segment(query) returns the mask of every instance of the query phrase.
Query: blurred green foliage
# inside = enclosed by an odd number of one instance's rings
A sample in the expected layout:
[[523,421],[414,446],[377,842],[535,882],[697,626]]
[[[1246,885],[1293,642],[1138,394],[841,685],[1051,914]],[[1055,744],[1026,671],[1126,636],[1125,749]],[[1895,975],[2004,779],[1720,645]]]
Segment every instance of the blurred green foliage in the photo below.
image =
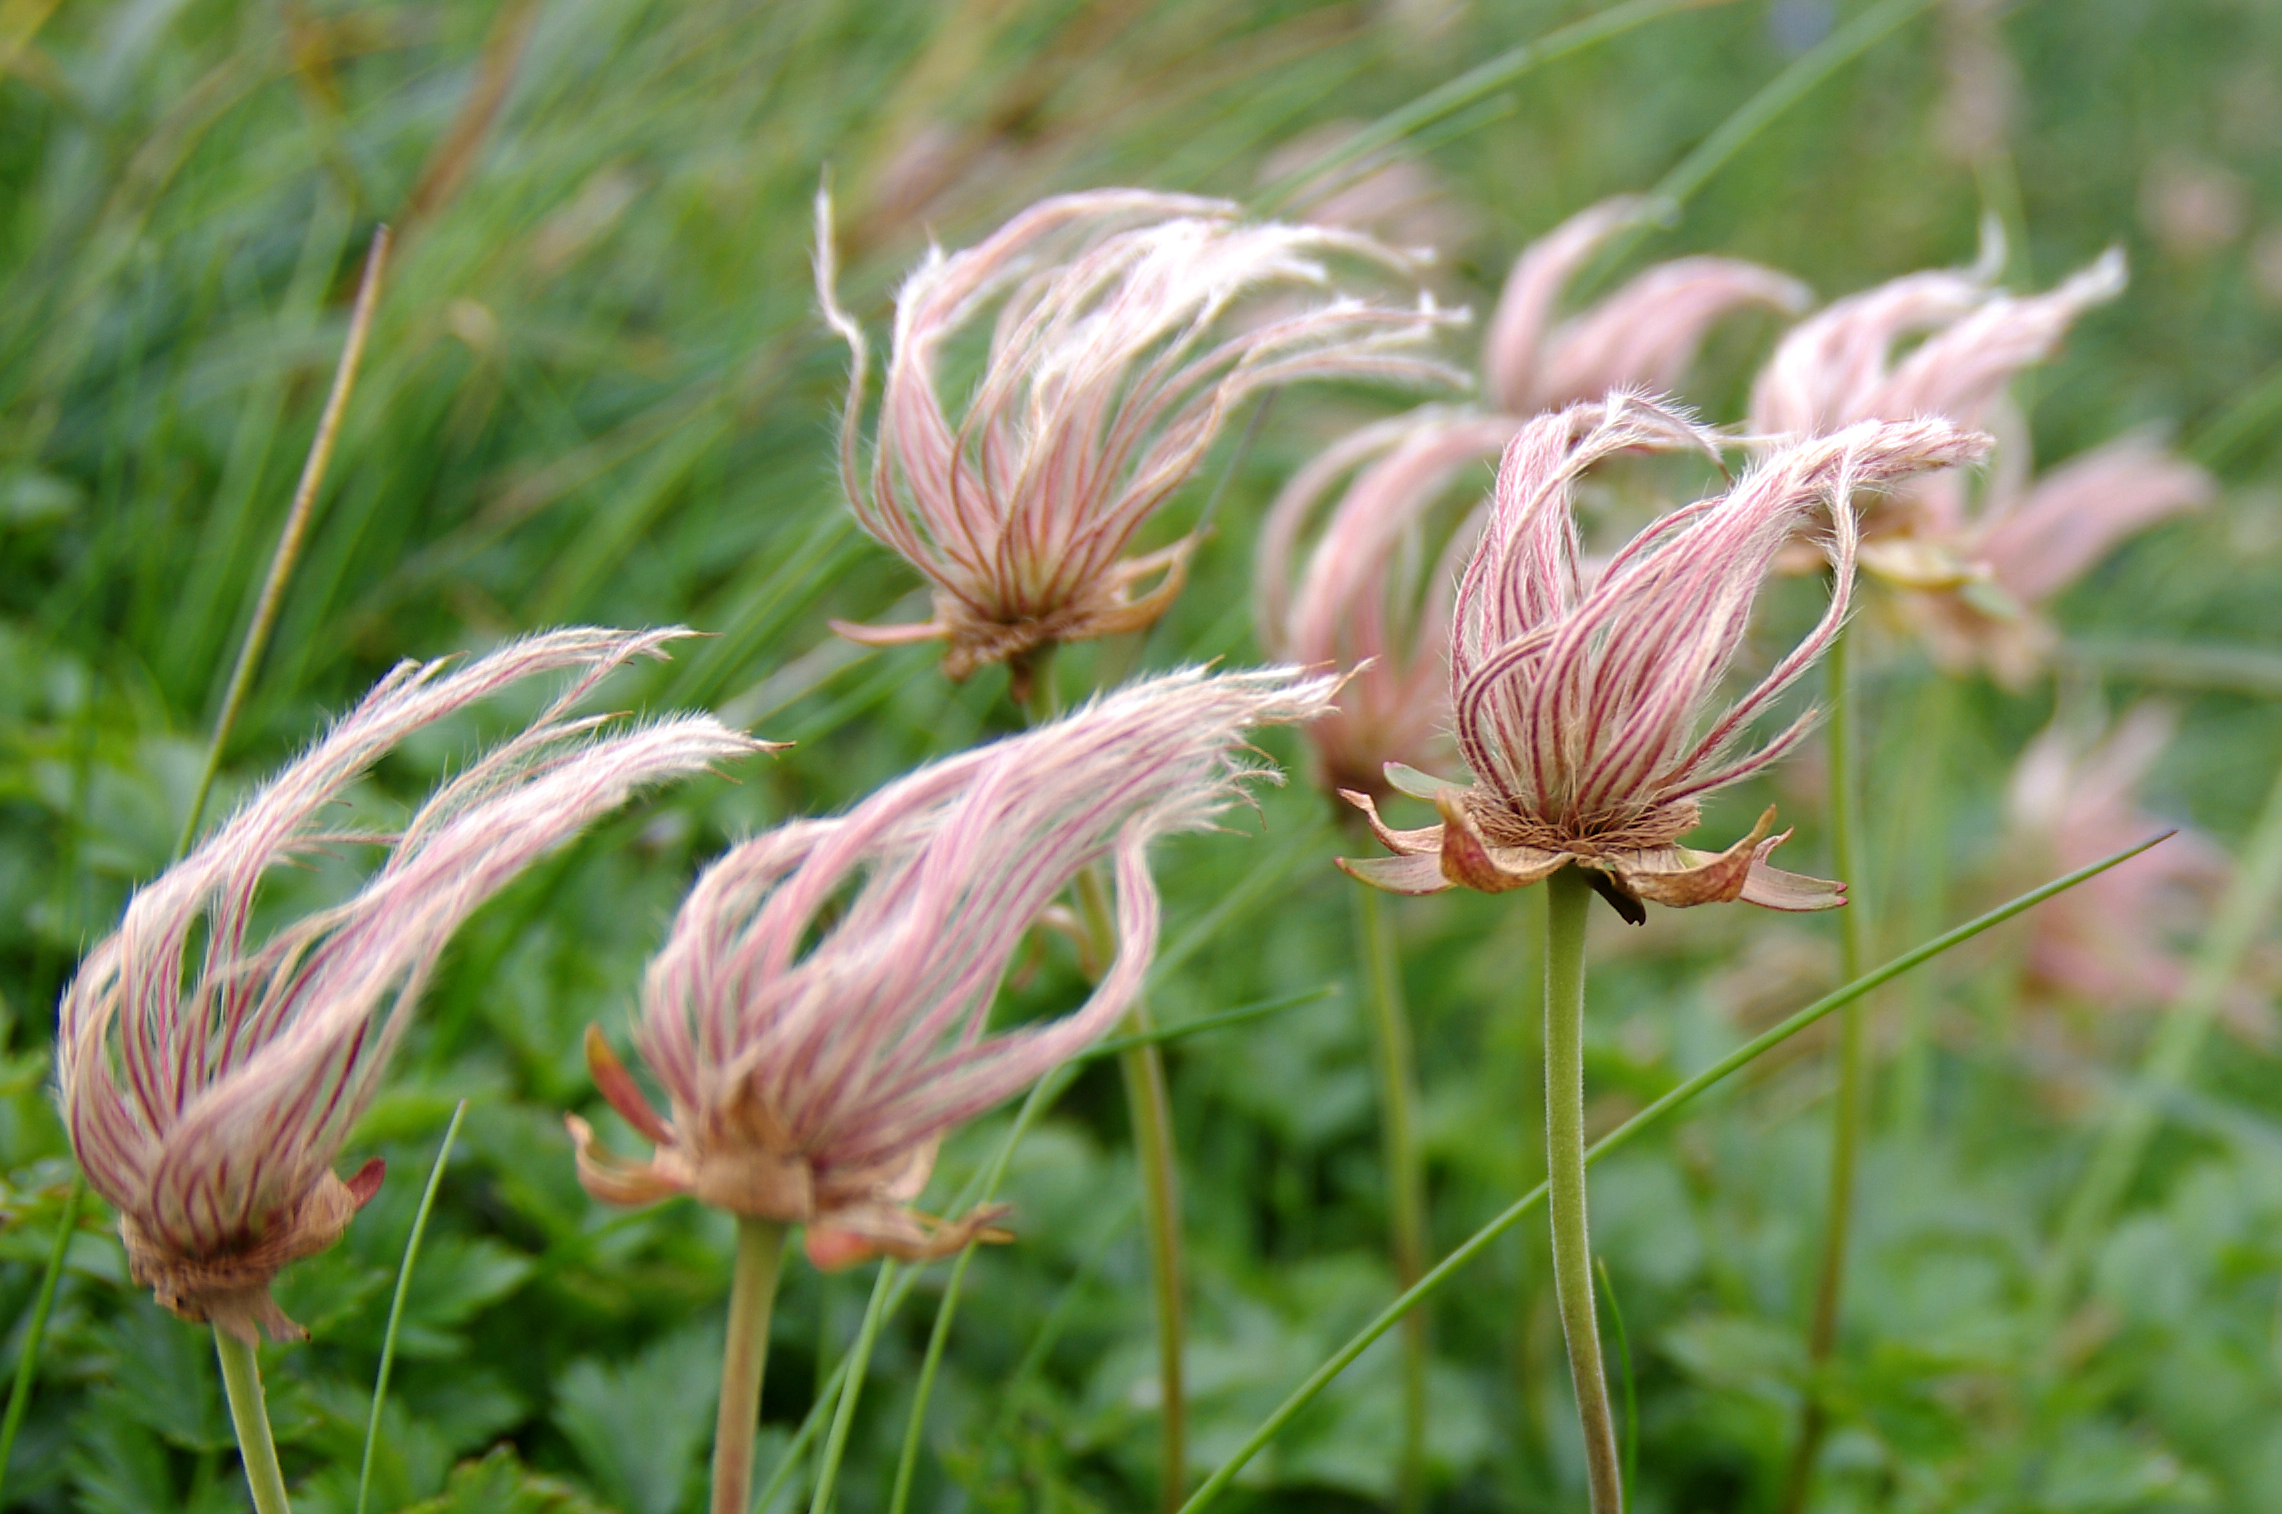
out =
[[[622,697],[646,707],[709,703],[796,750],[647,803],[540,866],[462,931],[387,1094],[353,1145],[394,1172],[340,1248],[289,1273],[282,1302],[316,1339],[266,1354],[272,1411],[301,1509],[349,1510],[393,1272],[453,1101],[472,1101],[411,1296],[375,1480],[376,1509],[663,1513],[698,1507],[731,1231],[691,1206],[608,1214],[577,1188],[559,1114],[594,1104],[577,1048],[588,1021],[617,1030],[680,889],[730,837],[842,803],[909,765],[1012,727],[1000,674],[948,686],[923,648],[874,653],[834,642],[824,617],[884,618],[915,581],[847,522],[828,461],[845,355],[812,315],[808,203],[827,166],[837,182],[849,302],[879,330],[894,279],[934,235],[962,242],[1042,192],[1120,181],[1246,196],[1309,131],[1368,119],[1592,7],[1551,0],[1383,0],[1376,4],[1098,0],[559,0],[428,6],[305,0],[0,0],[0,1166],[0,1308],[12,1360],[70,1171],[46,1085],[54,1000],[81,951],[165,862],[340,339],[362,246],[381,219],[404,238],[329,487],[217,799],[242,791],[390,664],[552,622],[685,623],[714,634]],[[2150,802],[2228,844],[2248,824],[2282,751],[2282,457],[2282,9],[2253,0],[1953,0],[1904,27],[1759,134],[1636,258],[1718,249],[1792,268],[1827,295],[1971,255],[1984,213],[2012,228],[2011,278],[2038,286],[2121,242],[2135,282],[2022,388],[2045,462],[2137,425],[2169,427],[2223,474],[2223,504],[2119,551],[2060,607],[2082,649],[2043,690],[1943,689],[1909,649],[1886,645],[1867,679],[1873,910],[1886,947],[1963,915],[2005,870],[1998,809],[2008,763],[2051,712],[2165,687],[2185,715]],[[1935,1047],[1922,1105],[1880,1086],[1820,1508],[2096,1511],[2282,1508],[2282,1077],[2269,1041],[2216,1042],[2160,1137],[2055,1341],[2038,1338],[2027,1302],[2060,1203],[2150,1021],[2081,1011],[2066,1035],[2018,998],[2016,934],[1879,1001],[1882,1027],[1919,1016]],[[1266,834],[1192,837],[1162,851],[1171,943],[1248,878],[1250,896],[1155,982],[1171,1022],[1328,984],[1342,990],[1172,1051],[1193,1270],[1195,1456],[1210,1466],[1392,1291],[1350,915],[1322,799],[1301,785],[1262,797]],[[1792,1435],[1826,1150],[1827,1062],[1794,1055],[1595,1173],[1595,1216],[1636,1356],[1643,1513],[1767,1508]],[[1008,1182],[1022,1241],[978,1258],[932,1410],[916,1508],[1132,1509],[1150,1497],[1154,1392],[1135,1187],[1114,1073],[1095,1064],[1018,1151]],[[1645,187],[1858,4],[1777,0],[1681,13],[1540,71],[1423,136],[1441,292],[1484,311],[1521,243],[1601,195]],[[244,1507],[209,1342],[129,1288],[105,1215],[77,1235],[9,1492],[12,1507],[105,1511]],[[1407,901],[1395,909],[1419,1036],[1436,1239],[1446,1248],[1538,1177],[1533,897]],[[1432,1454],[1440,1509],[1573,1509],[1583,1485],[1541,1238],[1533,1234],[1435,1301]],[[1827,923],[1661,915],[1638,937],[1596,934],[1588,1070],[1598,1130],[1831,981]],[[1259,506],[1313,448],[1403,398],[1359,390],[1284,402],[1168,513],[1168,536],[1232,466],[1218,531],[1174,615],[1141,645],[1074,650],[1069,673],[1254,653],[1244,595]],[[1389,1492],[1397,1430],[1393,1342],[1374,1349],[1245,1474],[1240,1501],[1261,1508],[1371,1507]],[[777,1313],[761,1463],[765,1475],[856,1329],[867,1281],[794,1267]],[[908,1306],[883,1335],[838,1495],[849,1511],[883,1507],[930,1311]],[[1705,355],[1690,397],[1730,420],[1770,329],[1741,322]],[[472,745],[468,727],[384,763],[364,802],[398,807]],[[1043,946],[1006,1012],[1054,1011],[1082,991],[1072,962]],[[1004,1115],[953,1144],[937,1186],[947,1193],[993,1148]],[[1937,705],[1956,733],[1938,770],[1915,760]],[[1812,853],[1817,805],[1804,775],[1782,795]],[[280,906],[342,886],[332,864],[281,885]]]

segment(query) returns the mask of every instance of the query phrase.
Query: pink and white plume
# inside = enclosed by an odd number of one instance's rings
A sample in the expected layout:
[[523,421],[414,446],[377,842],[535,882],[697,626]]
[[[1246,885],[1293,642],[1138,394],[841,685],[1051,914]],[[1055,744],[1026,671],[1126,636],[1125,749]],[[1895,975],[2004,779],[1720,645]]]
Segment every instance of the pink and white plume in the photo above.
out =
[[[1462,510],[1438,533],[1433,529],[1454,483],[1498,452],[1517,425],[1504,417],[1427,410],[1365,428],[1330,449],[1296,473],[1271,507],[1258,542],[1255,594],[1261,642],[1271,658],[1347,672],[1336,711],[1306,726],[1319,782],[1329,791],[1384,792],[1384,764],[1426,765],[1448,749],[1448,642],[1453,586],[1472,538],[1474,511]],[[1325,499],[1343,477],[1348,487],[1325,512]]]
[[[736,847],[700,877],[647,976],[635,1044],[668,1097],[669,1114],[654,1109],[597,1031],[587,1041],[599,1091],[656,1150],[638,1165],[603,1152],[585,1121],[569,1115],[582,1183],[603,1201],[638,1205],[682,1193],[738,1214],[807,1225],[807,1250],[820,1266],[844,1265],[880,1252],[912,1260],[945,1254],[984,1234],[995,1210],[946,1222],[913,1212],[944,1133],[997,1105],[1102,1036],[1127,1010],[1154,954],[1159,908],[1145,853],[1156,836],[1201,827],[1241,794],[1241,779],[1262,773],[1237,757],[1248,727],[1313,719],[1329,707],[1335,680],[1278,670],[1216,675],[1188,669],[1122,689],[1046,727],[916,770],[835,819],[795,821]],[[1114,879],[1116,954],[1079,1010],[1049,1023],[985,1035],[995,993],[1024,934],[1084,870],[1103,861]]]
[[[1571,495],[1577,478],[1597,462],[1626,450],[1718,452],[1718,437],[1673,408],[1624,393],[1531,421],[1507,447],[1481,539],[1458,587],[1449,685],[1456,743],[1475,780],[1470,788],[1394,767],[1392,785],[1436,804],[1443,823],[1414,831],[1386,827],[1368,794],[1348,794],[1395,857],[1340,862],[1364,883],[1415,895],[1461,886],[1494,893],[1522,887],[1573,863],[1624,918],[1640,924],[1644,900],[1675,906],[1742,900],[1781,910],[1816,910],[1844,903],[1843,885],[1772,869],[1771,807],[1748,836],[1719,854],[1677,845],[1698,824],[1700,797],[1768,767],[1805,735],[1811,715],[1748,750],[1748,727],[1826,648],[1847,615],[1856,546],[1851,493],[1980,458],[1987,439],[1940,421],[1861,425],[1773,452],[1724,495],[1685,506],[1656,519],[1585,583]],[[1819,624],[1753,688],[1715,715],[1719,685],[1741,644],[1761,582],[1786,544],[1823,526],[1835,587]]]
[[[1051,644],[1140,629],[1156,621],[1179,592],[1195,537],[1131,558],[1132,540],[1198,466],[1234,406],[1252,392],[1304,379],[1338,377],[1417,383],[1462,383],[1460,376],[1419,349],[1453,318],[1423,295],[1403,306],[1334,292],[1307,304],[1289,299],[1221,332],[1233,307],[1255,292],[1331,290],[1333,258],[1385,277],[1408,277],[1410,259],[1359,234],[1318,227],[1240,223],[1233,203],[1135,190],[1107,190],[1045,199],[976,246],[949,255],[935,248],[900,288],[870,470],[861,467],[859,428],[867,346],[861,327],[835,303],[828,202],[819,197],[818,291],[827,317],[855,355],[841,438],[842,478],[860,524],[932,581],[935,615],[923,625],[835,628],[867,644],[946,640],[945,671],[960,679],[989,662],[1014,661]],[[963,405],[945,395],[944,350],[995,306],[983,372]]]
[[1656,264],[1581,313],[1561,321],[1555,313],[1564,288],[1612,238],[1647,214],[1646,200],[1619,196],[1580,212],[1525,249],[1510,272],[1486,336],[1484,363],[1492,402],[1503,412],[1520,418],[1605,396],[1619,387],[1661,391],[1672,389],[1712,326],[1731,312],[1756,306],[1793,316],[1807,309],[1811,294],[1800,281],[1760,265],[1729,258],[1695,256]]
[[[1994,238],[1980,269],[1918,272],[1840,302],[1802,323],[1782,343],[1755,385],[1750,426],[1771,445],[1785,436],[1819,434],[1856,421],[1940,415],[1963,426],[1986,426],[2006,439],[1976,508],[1965,477],[1936,475],[1882,502],[1863,522],[1862,566],[1906,592],[1900,608],[1945,667],[1985,666],[2004,683],[2020,685],[2036,670],[2054,637],[2035,611],[2124,538],[2161,518],[2200,506],[2216,491],[2202,471],[2144,439],[2129,438],[2095,450],[2033,483],[2029,478],[2026,429],[2003,391],[2020,370],[2051,358],[2079,315],[2123,289],[2123,259],[2112,251],[2045,294],[2015,298],[1991,287],[1989,276],[2002,254]],[[1899,343],[1924,338],[1897,361]]]
[[[474,909],[538,857],[646,784],[686,775],[760,748],[709,717],[686,717],[602,732],[609,716],[573,716],[571,707],[607,673],[687,632],[570,629],[527,638],[455,670],[447,662],[401,663],[304,755],[284,769],[183,860],[134,893],[118,931],[90,951],[61,1003],[59,1094],[76,1153],[91,1186],[116,1209],[132,1275],[173,1312],[254,1341],[258,1324],[280,1339],[303,1335],[271,1299],[270,1282],[285,1265],[330,1247],[382,1180],[377,1158],[344,1182],[331,1165],[367,1104],[450,935]],[[531,676],[572,671],[572,686],[527,728],[433,793],[395,837],[326,832],[318,819],[374,762],[413,732]],[[385,844],[388,857],[357,895],[253,941],[252,918],[266,873],[332,844]]]

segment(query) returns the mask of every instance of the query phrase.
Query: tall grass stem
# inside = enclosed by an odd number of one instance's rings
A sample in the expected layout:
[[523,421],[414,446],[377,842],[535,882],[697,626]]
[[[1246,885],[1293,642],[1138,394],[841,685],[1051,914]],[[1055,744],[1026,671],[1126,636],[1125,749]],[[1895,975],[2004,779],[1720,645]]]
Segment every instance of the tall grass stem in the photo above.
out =
[[467,1099],[459,1100],[441,1141],[408,1238],[396,1284],[381,1351],[358,1480],[356,1514],[365,1514],[383,1411],[402,1319],[409,1296],[409,1285],[428,1222],[452,1148],[467,1108]]
[[[1811,1485],[1814,1464],[1827,1428],[1827,1410],[1819,1381],[1836,1346],[1863,1129],[1868,1072],[1862,1005],[1854,1002],[1839,1012],[1839,1087],[1835,1101],[1824,1233],[1808,1341],[1808,1389],[1803,1399],[1781,1507],[1783,1514],[1802,1514]],[[1849,898],[1838,918],[1842,982],[1861,977],[1870,951],[1870,923],[1864,896],[1867,873],[1861,825],[1857,719],[1849,630],[1842,626],[1826,653],[1828,782],[1832,856],[1836,874],[1848,886]]]
[[76,1170],[65,1196],[56,1231],[26,1327],[25,1337],[16,1366],[4,1418],[0,1420],[0,1489],[4,1489],[6,1474],[17,1438],[31,1398],[40,1349],[65,1264],[69,1244],[76,1231],[85,1192],[85,1177]]
[[176,848],[177,857],[186,853],[195,836],[213,783],[281,609],[284,595],[304,544],[313,510],[357,375],[377,304],[390,243],[389,228],[378,227],[368,252],[342,352],[282,530],[232,673]]
[[857,1337],[849,1355],[849,1366],[838,1391],[832,1423],[825,1443],[810,1504],[810,1514],[829,1514],[847,1439],[877,1339],[885,1303],[893,1288],[898,1270],[892,1261],[882,1260]]
[[[2153,846],[2173,833],[2168,831],[2053,880],[1900,955],[1810,1005],[1747,1042],[1655,1100],[1585,1151],[1587,1165],[1616,1151],[1740,1069],[1822,1019],[1916,967]],[[1250,1461],[1376,1341],[1548,1199],[1548,1185],[1542,1182],[1483,1226],[1370,1321],[1294,1390],[1186,1502],[1179,1514],[1200,1514],[1217,1500]]]
[[711,1514],[749,1514],[752,1472],[771,1322],[787,1228],[779,1222],[740,1215],[712,1463]]
[[217,1324],[214,1332],[227,1400],[256,1514],[289,1514],[289,1505],[279,1460],[267,1416],[255,1347]]
[[[1428,1241],[1424,1175],[1420,1159],[1416,1117],[1417,1096],[1411,1031],[1402,987],[1399,953],[1387,920],[1382,891],[1360,886],[1351,890],[1358,914],[1358,931],[1368,977],[1372,1044],[1379,1083],[1383,1157],[1388,1193],[1392,1258],[1398,1282],[1406,1290],[1424,1274]],[[1401,1440],[1396,1506],[1400,1514],[1413,1514],[1422,1507],[1426,1490],[1426,1396],[1430,1346],[1428,1313],[1422,1308],[1405,1317],[1403,1346]]]
[[1623,1514],[1622,1471],[1596,1318],[1587,1208],[1583,1054],[1586,909],[1593,895],[1578,869],[1560,869],[1548,881],[1544,1006],[1548,1176],[1551,1200],[1551,1246],[1555,1288],[1584,1442],[1592,1514]]

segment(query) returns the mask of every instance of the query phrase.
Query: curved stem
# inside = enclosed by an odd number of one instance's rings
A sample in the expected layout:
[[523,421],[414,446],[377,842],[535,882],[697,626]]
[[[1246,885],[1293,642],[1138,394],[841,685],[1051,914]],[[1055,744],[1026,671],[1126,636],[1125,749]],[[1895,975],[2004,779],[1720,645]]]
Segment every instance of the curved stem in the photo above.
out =
[[[1374,1059],[1379,1079],[1384,1162],[1388,1187],[1392,1257],[1399,1285],[1407,1291],[1424,1274],[1427,1243],[1425,1186],[1417,1139],[1414,1058],[1397,954],[1379,889],[1350,889],[1357,903],[1360,936],[1369,980]],[[1426,1477],[1426,1389],[1430,1347],[1427,1312],[1420,1308],[1404,1320],[1402,1434],[1396,1505],[1401,1514],[1411,1514],[1423,1505]]]
[[1587,1211],[1583,1081],[1584,950],[1586,911],[1592,895],[1581,873],[1574,866],[1555,873],[1549,881],[1545,983],[1547,1149],[1555,1287],[1585,1444],[1592,1514],[1623,1514],[1621,1464],[1596,1321]]
[[773,1308],[786,1229],[777,1222],[739,1215],[737,1249],[730,1300],[712,1470],[710,1514],[746,1514],[750,1506],[754,1450]]
[[[1855,1002],[1840,1012],[1839,1085],[1833,1112],[1834,1124],[1825,1231],[1808,1345],[1808,1381],[1781,1507],[1783,1514],[1798,1514],[1805,1508],[1820,1443],[1828,1427],[1820,1379],[1836,1345],[1862,1132],[1867,1074],[1862,1005]],[[1849,632],[1842,627],[1825,656],[1828,685],[1828,778],[1833,860],[1837,876],[1848,885],[1849,901],[1839,915],[1842,981],[1860,978],[1869,955],[1869,920],[1862,890],[1866,872],[1859,811],[1859,784]]]
[[267,1416],[254,1345],[218,1325],[214,1331],[225,1389],[256,1514],[289,1514],[289,1505],[277,1453]]

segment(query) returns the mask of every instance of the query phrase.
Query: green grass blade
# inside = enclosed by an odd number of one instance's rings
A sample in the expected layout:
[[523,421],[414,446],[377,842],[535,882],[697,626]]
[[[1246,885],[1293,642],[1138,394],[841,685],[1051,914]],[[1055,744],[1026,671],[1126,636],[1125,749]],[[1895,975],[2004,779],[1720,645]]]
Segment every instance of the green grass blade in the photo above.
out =
[[85,1177],[75,1170],[31,1313],[17,1363],[4,1419],[0,1421],[0,1490],[4,1490],[6,1476],[15,1443],[32,1394],[41,1345],[85,1192]]
[[400,1326],[409,1293],[410,1282],[423,1236],[453,1145],[468,1106],[465,1098],[459,1101],[441,1141],[410,1232],[397,1279],[379,1361],[357,1487],[356,1514],[365,1512],[383,1410]]
[[1623,1441],[1624,1486],[1630,1490],[1637,1486],[1638,1418],[1635,1370],[1627,1330],[1605,1257],[1596,1257],[1596,1264],[1602,1295],[1608,1309],[1612,1331],[1615,1335],[1616,1353],[1621,1368],[1625,1418]]
[[[2168,832],[2058,878],[1899,956],[1801,1010],[1660,1097],[1587,1150],[1588,1164],[1623,1147],[1645,1130],[1785,1040],[1904,973],[2040,903],[2144,851],[2174,833]],[[1214,1502],[1252,1458],[1366,1349],[1546,1199],[1548,1188],[1541,1183],[1484,1226],[1379,1314],[1299,1386],[1181,1508],[1180,1514],[1198,1514]]]
[[1073,1060],[1086,1061],[1118,1053],[1136,1046],[1167,1043],[1199,1034],[1261,1019],[1288,1009],[1320,1001],[1337,993],[1339,985],[1327,984],[1314,989],[1260,1001],[1231,1010],[1203,1016],[1181,1023],[1154,1027],[1148,1031],[1114,1037],[1100,1042]]
[[1732,0],[1628,0],[1504,52],[1384,116],[1347,138],[1337,149],[1270,184],[1253,202],[1254,211],[1264,216],[1282,212],[1322,180],[1489,97],[1542,66],[1666,16],[1726,4]]
[[836,1407],[820,1464],[809,1514],[826,1514],[830,1510],[849,1431],[876,1341],[885,1303],[900,1271],[893,1261],[882,1260],[857,1338],[849,1354],[849,1365],[836,1398]]

